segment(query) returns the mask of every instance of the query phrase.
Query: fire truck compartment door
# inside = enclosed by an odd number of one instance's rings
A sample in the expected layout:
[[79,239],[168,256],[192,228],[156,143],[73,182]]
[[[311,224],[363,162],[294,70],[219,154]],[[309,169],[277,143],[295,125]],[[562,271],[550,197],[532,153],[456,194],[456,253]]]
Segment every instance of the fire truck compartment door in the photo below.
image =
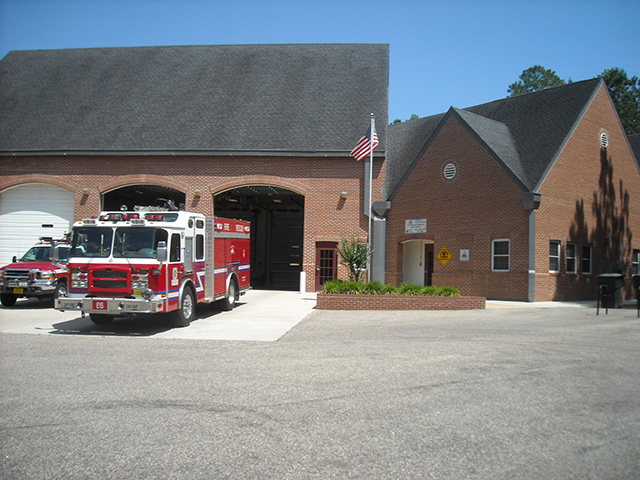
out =
[[193,237],[185,237],[185,256],[184,261],[186,271],[193,272]]

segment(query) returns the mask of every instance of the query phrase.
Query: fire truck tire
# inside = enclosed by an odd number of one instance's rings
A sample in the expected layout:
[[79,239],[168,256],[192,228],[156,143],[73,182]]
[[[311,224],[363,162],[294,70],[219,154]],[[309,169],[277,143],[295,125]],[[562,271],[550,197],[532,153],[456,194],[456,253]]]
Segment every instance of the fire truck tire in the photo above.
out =
[[106,325],[112,323],[114,316],[112,315],[98,314],[90,313],[89,315],[92,322],[97,325]]
[[238,290],[236,282],[233,277],[229,283],[227,294],[227,297],[221,301],[221,306],[222,310],[227,311],[231,311],[234,307],[239,295],[238,294]]
[[67,286],[66,282],[62,281],[61,281],[57,283],[55,290],[53,294],[53,299],[56,299],[60,297],[66,297],[67,295]]
[[9,307],[15,305],[17,298],[15,295],[11,294],[2,294],[0,297],[0,304],[1,302],[3,306]]
[[185,327],[189,326],[195,315],[195,299],[193,291],[190,287],[186,286],[183,291],[180,300],[179,308],[173,313],[173,322],[176,327]]

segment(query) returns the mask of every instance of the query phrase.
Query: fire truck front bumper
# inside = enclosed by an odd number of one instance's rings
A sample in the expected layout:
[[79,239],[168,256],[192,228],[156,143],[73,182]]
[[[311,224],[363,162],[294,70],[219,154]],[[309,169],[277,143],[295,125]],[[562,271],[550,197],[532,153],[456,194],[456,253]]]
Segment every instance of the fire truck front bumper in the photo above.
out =
[[139,313],[157,313],[163,311],[163,306],[161,301],[157,300],[131,299],[119,298],[98,298],[94,297],[88,298],[75,298],[63,297],[55,300],[55,309],[62,311],[70,310],[80,311],[86,313],[91,313],[117,315],[121,315]]

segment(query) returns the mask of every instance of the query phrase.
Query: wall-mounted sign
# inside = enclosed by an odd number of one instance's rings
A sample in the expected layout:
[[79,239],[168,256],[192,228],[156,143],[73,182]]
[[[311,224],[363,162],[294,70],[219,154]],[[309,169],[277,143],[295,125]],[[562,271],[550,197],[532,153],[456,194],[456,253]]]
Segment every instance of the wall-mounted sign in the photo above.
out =
[[452,255],[448,249],[444,246],[443,247],[438,253],[437,256],[438,259],[442,264],[444,267],[452,257]]
[[427,233],[427,218],[421,219],[405,219],[405,234]]
[[460,261],[465,261],[463,262],[469,261],[469,249],[460,249]]

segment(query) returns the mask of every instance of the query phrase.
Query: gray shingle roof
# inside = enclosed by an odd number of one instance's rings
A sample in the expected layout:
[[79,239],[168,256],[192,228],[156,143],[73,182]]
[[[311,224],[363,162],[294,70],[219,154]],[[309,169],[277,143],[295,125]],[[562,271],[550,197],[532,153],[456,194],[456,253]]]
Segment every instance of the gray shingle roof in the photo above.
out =
[[637,162],[640,166],[640,133],[636,133],[638,134],[627,135],[629,136],[627,137],[633,153],[634,153],[636,160],[636,164]]
[[394,191],[402,182],[414,163],[425,147],[425,142],[430,139],[444,117],[445,113],[421,118],[389,126],[388,152],[386,166],[386,178],[383,196],[387,198],[392,198]]
[[368,127],[371,112],[375,113],[381,143],[376,155],[385,153],[388,121],[388,83],[389,49],[387,44],[285,44],[170,47],[143,47],[26,51],[13,51],[0,61],[0,152],[69,152],[215,152],[275,154],[279,153],[342,154],[350,151]]
[[[449,114],[456,114],[498,158],[500,162],[521,186],[531,191],[535,190],[553,163],[602,82],[602,79],[592,79],[514,97],[507,98],[461,110],[451,109]],[[387,164],[387,194],[393,196],[410,170],[424,151],[445,116],[441,114],[389,127],[389,150]],[[412,138],[410,142],[403,141],[408,137]]]

